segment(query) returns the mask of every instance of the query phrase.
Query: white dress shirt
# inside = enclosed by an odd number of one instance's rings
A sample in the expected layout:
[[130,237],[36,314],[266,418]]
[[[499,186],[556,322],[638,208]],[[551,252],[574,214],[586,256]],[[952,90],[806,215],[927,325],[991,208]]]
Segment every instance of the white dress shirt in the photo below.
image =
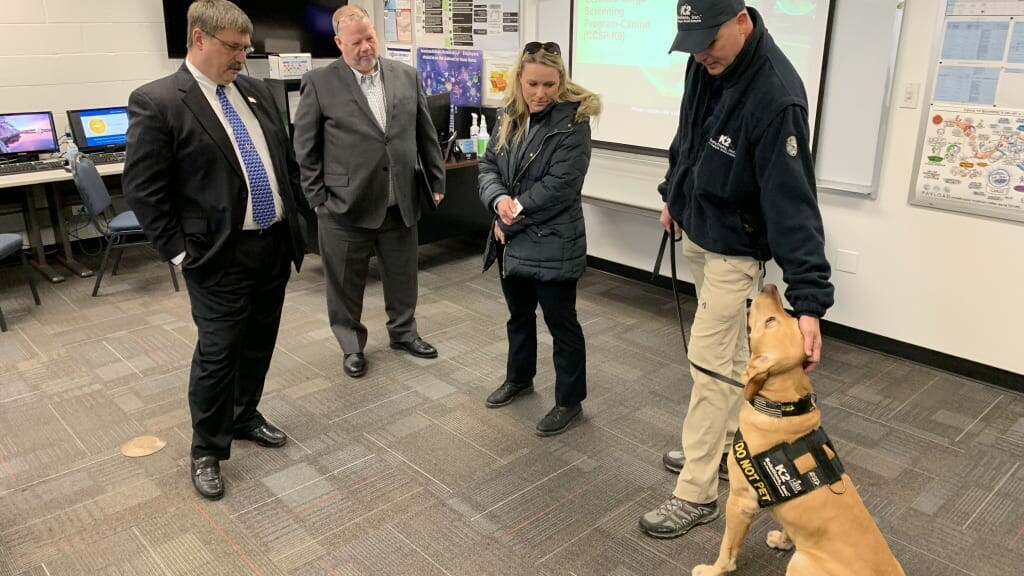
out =
[[[243,97],[233,83],[224,86],[224,91],[230,103],[242,121],[264,166],[272,191],[276,216],[275,222],[280,221],[283,215],[283,207],[272,161],[266,139],[256,117],[245,99],[253,96]],[[248,183],[248,175],[233,131],[222,109],[216,90],[218,85],[207,77],[186,59],[186,65],[195,77],[203,93],[206,97],[230,139],[240,165]],[[251,195],[250,193],[242,229],[251,230],[261,229],[253,220]]]
[[[367,100],[369,106],[376,120],[382,131],[387,132],[387,109],[386,96],[382,79],[381,68],[379,63],[371,74],[363,74],[354,68],[350,68],[354,74],[356,81]],[[398,203],[394,193],[393,182],[389,171],[388,178],[388,206],[393,206]]]

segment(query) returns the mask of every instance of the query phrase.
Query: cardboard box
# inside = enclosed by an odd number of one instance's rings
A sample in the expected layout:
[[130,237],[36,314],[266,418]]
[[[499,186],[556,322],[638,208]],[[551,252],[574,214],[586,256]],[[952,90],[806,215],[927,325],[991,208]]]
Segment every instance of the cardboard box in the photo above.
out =
[[312,69],[312,59],[310,53],[291,53],[289,54],[272,54],[268,56],[270,72],[270,77],[276,79],[301,79],[302,75]]

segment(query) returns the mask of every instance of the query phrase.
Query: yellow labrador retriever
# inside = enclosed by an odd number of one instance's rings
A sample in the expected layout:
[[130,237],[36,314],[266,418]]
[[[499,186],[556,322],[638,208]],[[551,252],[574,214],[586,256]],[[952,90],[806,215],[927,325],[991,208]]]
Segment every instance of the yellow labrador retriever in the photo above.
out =
[[[761,504],[767,507],[782,529],[767,533],[767,545],[777,549],[796,549],[788,565],[786,576],[906,576],[848,476],[840,465],[831,469],[831,476],[809,451],[789,460],[789,468],[771,465],[782,460],[760,459],[770,465],[757,468],[758,455],[771,454],[778,456],[785,445],[793,443],[820,427],[820,413],[816,408],[811,384],[803,369],[803,340],[796,320],[785,312],[776,286],[768,285],[754,298],[749,318],[752,356],[744,373],[745,401],[739,417],[740,434],[728,461],[730,488],[726,509],[726,527],[716,564],[695,566],[692,576],[715,576],[735,571],[738,551]],[[829,443],[824,442],[809,450],[828,463],[839,463]],[[801,494],[786,500],[787,492]],[[802,452],[787,446],[791,455]]]

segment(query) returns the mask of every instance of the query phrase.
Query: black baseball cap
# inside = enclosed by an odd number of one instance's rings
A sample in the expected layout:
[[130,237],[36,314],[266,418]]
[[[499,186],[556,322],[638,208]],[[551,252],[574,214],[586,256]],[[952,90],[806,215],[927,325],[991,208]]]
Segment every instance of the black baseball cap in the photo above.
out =
[[680,51],[690,53],[696,53],[705,49],[713,42],[721,25],[738,15],[745,7],[745,2],[741,0],[679,0],[677,4],[677,34],[669,52]]

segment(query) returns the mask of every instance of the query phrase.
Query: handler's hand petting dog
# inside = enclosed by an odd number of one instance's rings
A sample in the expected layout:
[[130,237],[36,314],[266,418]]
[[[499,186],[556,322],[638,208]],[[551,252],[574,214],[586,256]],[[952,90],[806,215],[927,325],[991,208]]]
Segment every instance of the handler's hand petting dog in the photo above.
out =
[[[812,387],[804,369],[807,358],[805,343],[797,319],[790,317],[784,309],[777,288],[768,284],[754,299],[749,316],[751,357],[744,375],[744,403],[739,418],[739,433],[728,463],[730,487],[726,510],[726,526],[719,555],[714,565],[701,565],[693,568],[693,576],[715,576],[734,571],[739,550],[756,513],[763,504],[783,529],[767,533],[767,544],[771,547],[786,550],[797,547],[785,571],[788,576],[904,576],[904,572],[866,508],[849,476],[842,472],[842,467],[828,443],[816,445],[792,461],[800,478],[793,478],[781,468],[763,471],[756,466],[761,454],[771,451],[773,458],[779,446],[796,442],[820,427],[820,411],[816,409]],[[832,466],[834,481],[829,482],[828,468]],[[816,450],[824,464],[811,456]]]

